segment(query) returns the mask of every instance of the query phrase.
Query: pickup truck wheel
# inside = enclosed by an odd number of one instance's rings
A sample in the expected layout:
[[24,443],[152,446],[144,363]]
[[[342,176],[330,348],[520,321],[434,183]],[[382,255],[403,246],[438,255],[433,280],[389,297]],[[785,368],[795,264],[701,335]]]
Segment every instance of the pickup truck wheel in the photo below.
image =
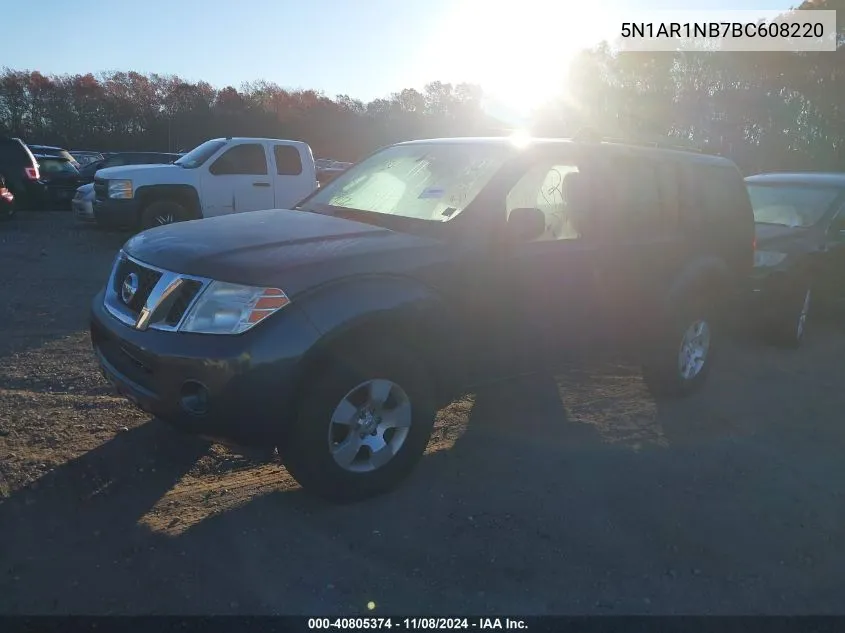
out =
[[394,354],[381,353],[376,357],[351,362],[335,362],[310,385],[299,408],[299,414],[280,452],[289,471],[305,490],[332,502],[352,502],[385,493],[400,483],[412,470],[422,456],[432,431],[436,410],[425,372],[416,364]]
[[643,366],[643,376],[647,386],[652,395],[659,398],[676,398],[688,396],[702,387],[710,371],[714,347],[714,320],[710,315],[711,311],[701,307],[697,308],[691,306],[670,320],[669,324],[648,361]]
[[140,229],[144,230],[176,222],[185,221],[191,218],[188,212],[180,203],[170,200],[159,200],[151,203],[142,210],[140,221]]

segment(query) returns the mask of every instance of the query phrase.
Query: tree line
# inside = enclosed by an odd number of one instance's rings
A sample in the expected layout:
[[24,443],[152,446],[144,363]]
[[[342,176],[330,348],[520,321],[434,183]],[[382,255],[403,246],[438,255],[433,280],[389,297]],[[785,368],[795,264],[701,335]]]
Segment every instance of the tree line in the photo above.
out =
[[[315,90],[288,90],[266,81],[216,88],[205,82],[192,83],[173,76],[125,72],[79,75],[43,75],[40,71],[5,69],[0,74],[0,134],[19,136],[31,143],[57,144],[68,148],[110,150],[186,150],[209,138],[221,136],[260,136],[306,140],[318,156],[352,161],[387,143],[414,138],[445,136],[501,135],[508,125],[488,114],[480,86],[432,82],[421,91],[409,88],[366,103],[344,94],[331,98]],[[570,136],[587,127],[603,135],[630,139],[661,140],[731,157],[747,172],[800,169],[845,171],[845,45],[835,52],[815,53],[615,53],[607,43],[580,54],[572,63],[568,77],[561,77],[562,95],[537,110],[529,128],[536,135]],[[845,0],[806,1],[799,9],[837,9],[845,17]],[[845,29],[839,26],[840,42],[845,41]]]

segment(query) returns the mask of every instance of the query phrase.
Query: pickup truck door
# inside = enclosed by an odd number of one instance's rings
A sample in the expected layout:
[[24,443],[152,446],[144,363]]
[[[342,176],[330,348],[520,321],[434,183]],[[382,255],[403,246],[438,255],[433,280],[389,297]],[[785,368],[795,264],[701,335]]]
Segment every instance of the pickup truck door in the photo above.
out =
[[316,171],[310,151],[306,152],[306,146],[281,143],[272,143],[272,167],[274,187],[274,207],[284,209],[291,208],[315,190],[316,184]]
[[201,198],[204,217],[209,217],[239,212],[269,209],[274,208],[274,185],[268,170],[268,161],[265,147],[262,143],[246,142],[232,145],[210,163],[208,170],[202,175],[201,190]]

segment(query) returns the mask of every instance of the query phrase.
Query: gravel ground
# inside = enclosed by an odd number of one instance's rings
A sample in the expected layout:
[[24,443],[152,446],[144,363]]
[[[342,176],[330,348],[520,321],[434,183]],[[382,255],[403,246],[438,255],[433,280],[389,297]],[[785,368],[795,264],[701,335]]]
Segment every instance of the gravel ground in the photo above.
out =
[[353,506],[331,507],[303,494],[280,464],[256,464],[223,448],[177,434],[113,396],[96,370],[86,332],[88,301],[104,281],[123,236],[74,225],[68,213],[44,213],[0,226],[0,614],[108,614],[363,613],[372,600],[378,613],[493,614],[841,613],[845,604],[845,459],[843,364],[845,333],[831,325],[817,326],[800,352],[779,351],[742,339],[725,348],[706,390],[687,401],[659,406],[647,395],[637,370],[623,366],[592,367],[556,377],[526,379],[482,391],[443,410],[426,458],[407,484],[393,494]]

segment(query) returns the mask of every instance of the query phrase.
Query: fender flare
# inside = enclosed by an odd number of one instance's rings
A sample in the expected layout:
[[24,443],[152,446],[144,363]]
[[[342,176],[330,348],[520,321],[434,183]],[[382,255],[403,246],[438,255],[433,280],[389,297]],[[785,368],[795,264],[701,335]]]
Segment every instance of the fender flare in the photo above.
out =
[[352,279],[340,280],[326,284],[295,298],[296,305],[304,313],[320,334],[320,341],[308,351],[303,359],[304,377],[342,345],[359,342],[369,336],[375,336],[384,341],[404,346],[426,366],[437,391],[446,388],[457,376],[452,373],[459,368],[449,354],[459,338],[460,328],[454,327],[457,316],[438,292],[415,279],[397,275],[374,275]]

